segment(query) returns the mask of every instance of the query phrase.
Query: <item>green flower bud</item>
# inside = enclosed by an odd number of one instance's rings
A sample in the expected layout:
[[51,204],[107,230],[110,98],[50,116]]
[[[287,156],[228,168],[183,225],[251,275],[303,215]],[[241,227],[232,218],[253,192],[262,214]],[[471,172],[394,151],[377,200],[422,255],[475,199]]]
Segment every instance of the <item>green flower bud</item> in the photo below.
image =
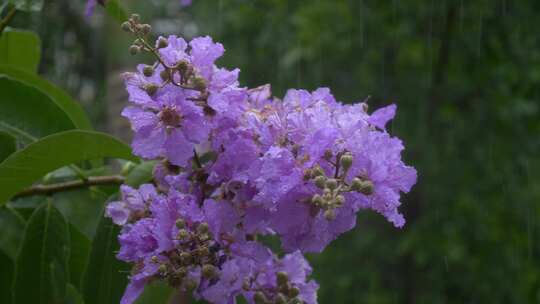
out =
[[287,304],[287,299],[284,294],[280,293],[278,293],[274,301],[275,304]]
[[362,180],[359,178],[356,177],[352,179],[351,186],[351,190],[359,192],[362,186]]
[[276,276],[277,280],[277,284],[281,286],[284,285],[286,285],[288,281],[288,276],[286,272],[280,271],[281,272],[277,272]]
[[294,298],[290,300],[289,303],[290,304],[301,304],[304,302],[298,298]]
[[191,260],[192,257],[190,253],[184,251],[180,253],[180,257],[182,260],[187,262]]
[[204,264],[202,268],[202,274],[205,278],[210,279],[214,278],[216,275],[217,274],[216,269],[213,265],[208,264]]
[[144,85],[144,89],[150,97],[151,96],[152,96],[158,91],[159,87],[157,84],[151,83],[147,83],[149,84]]
[[198,284],[196,281],[192,280],[188,280],[185,284],[185,287],[187,291],[191,292],[197,288]]
[[325,186],[329,189],[331,190],[335,190],[336,189],[338,185],[338,181],[335,179],[330,179],[326,180]]
[[201,256],[208,256],[210,253],[210,251],[208,247],[202,247],[198,248],[198,254]]
[[160,48],[164,48],[168,46],[168,42],[166,38],[162,37],[161,36],[158,40],[157,47]]
[[308,168],[304,170],[304,174],[303,177],[305,181],[309,180],[313,178],[313,170]]
[[261,292],[259,291],[255,293],[253,299],[256,304],[266,304],[268,302],[266,296]]
[[164,81],[168,81],[170,79],[170,75],[168,70],[162,70],[160,73],[160,78]]
[[294,298],[298,296],[300,292],[299,288],[295,287],[291,287],[289,290],[289,294],[288,292],[289,297]]
[[318,165],[313,168],[313,175],[316,176],[323,176],[325,175],[324,170]]
[[185,228],[186,224],[186,222],[182,219],[178,219],[175,224],[177,225],[175,226],[179,229],[181,229]]
[[206,88],[206,82],[204,78],[200,77],[195,77],[193,80],[193,86],[196,90],[200,91],[204,91]]
[[181,267],[177,269],[175,274],[180,278],[182,278],[186,276],[187,274],[187,269],[185,267]]
[[184,229],[180,229],[178,233],[177,238],[180,240],[186,240],[189,236],[189,235],[188,231]]
[[131,20],[136,23],[138,23],[140,20],[140,15],[138,14],[133,14],[130,16],[130,20]]
[[334,200],[334,202],[337,207],[341,207],[344,203],[345,201],[345,197],[342,195],[337,195]]
[[152,255],[151,260],[153,263],[158,263],[159,261],[157,256],[153,256]]
[[151,66],[148,65],[143,68],[143,72],[144,76],[149,77],[153,75],[154,73],[154,68]]
[[122,30],[128,32],[132,31],[132,28],[130,22],[126,21],[121,24],[121,26]]
[[335,219],[336,217],[335,211],[333,209],[329,209],[324,212],[324,216],[326,220],[331,221]]
[[325,177],[321,175],[319,176],[317,176],[314,180],[315,185],[319,188],[322,189],[325,187],[326,183],[326,177]]
[[177,71],[178,69],[182,74],[186,72],[189,66],[189,63],[185,60],[181,60],[181,61],[177,63],[176,67]]
[[320,206],[324,204],[324,200],[322,196],[318,194],[315,194],[312,198],[311,202],[315,205],[318,206]]
[[132,55],[136,55],[141,51],[140,47],[139,47],[135,45],[131,45],[129,48],[129,53]]
[[167,270],[167,268],[165,264],[161,264],[158,269],[158,272],[162,274],[164,274]]
[[208,233],[209,229],[209,225],[208,224],[203,222],[204,223],[199,224],[197,228],[197,232],[201,234],[205,234]]
[[349,170],[352,165],[353,159],[353,157],[351,153],[346,153],[340,158],[340,162],[342,167],[345,171]]
[[374,190],[374,186],[372,182],[368,180],[362,180],[359,178],[354,178],[351,184],[351,189],[355,191],[359,192],[365,195],[369,195],[373,194]]
[[148,24],[142,24],[140,27],[140,29],[143,35],[148,35],[151,31],[152,27]]

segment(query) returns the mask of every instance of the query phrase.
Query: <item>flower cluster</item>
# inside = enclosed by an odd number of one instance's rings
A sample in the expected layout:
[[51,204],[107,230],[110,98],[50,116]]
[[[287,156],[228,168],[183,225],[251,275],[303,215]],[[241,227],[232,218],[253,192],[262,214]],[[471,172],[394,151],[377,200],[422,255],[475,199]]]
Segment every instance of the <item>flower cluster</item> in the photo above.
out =
[[[317,284],[309,278],[311,268],[302,254],[308,252],[321,252],[331,241],[355,226],[357,213],[360,209],[372,209],[384,216],[398,228],[406,222],[398,210],[401,192],[408,192],[416,181],[416,171],[401,161],[402,142],[388,133],[384,126],[395,116],[396,106],[391,105],[369,114],[365,103],[346,105],[337,101],[326,87],[311,91],[290,89],[282,100],[272,96],[269,84],[249,90],[238,83],[239,71],[216,67],[215,61],[224,54],[224,47],[209,37],[199,37],[188,42],[177,36],[160,37],[153,46],[145,39],[151,30],[149,25],[141,23],[135,14],[121,26],[136,37],[129,53],[149,52],[157,58],[155,64],[138,66],[137,72],[123,74],[131,103],[122,113],[131,123],[134,134],[132,145],[135,154],[145,159],[160,160],[154,171],[154,184],[141,185],[139,189],[122,186],[122,200],[108,204],[107,215],[117,224],[123,226],[119,239],[121,247],[118,258],[134,265],[130,282],[121,303],[133,303],[148,282],[165,279],[172,286],[189,292],[212,303],[232,303],[240,294],[250,303],[316,303]],[[256,240],[258,235],[279,236],[285,255],[280,257]]]

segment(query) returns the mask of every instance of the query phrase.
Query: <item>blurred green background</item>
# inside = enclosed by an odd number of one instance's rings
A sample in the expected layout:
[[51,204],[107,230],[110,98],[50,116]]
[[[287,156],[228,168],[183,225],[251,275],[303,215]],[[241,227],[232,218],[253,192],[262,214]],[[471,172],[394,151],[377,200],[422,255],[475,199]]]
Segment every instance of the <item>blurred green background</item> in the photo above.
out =
[[[207,34],[224,44],[227,51],[219,63],[230,68],[240,67],[242,84],[249,86],[271,83],[275,95],[282,97],[287,88],[315,89],[320,86],[330,87],[337,98],[345,102],[361,101],[369,97],[370,110],[393,102],[398,104],[398,113],[389,130],[406,142],[405,161],[418,169],[419,179],[412,192],[404,196],[402,210],[408,222],[404,229],[396,229],[381,216],[367,211],[359,213],[357,227],[330,245],[322,255],[309,255],[314,268],[314,276],[320,284],[319,303],[540,303],[540,24],[540,1],[478,0],[474,1],[322,0],[291,1],[283,0],[195,0],[191,7],[181,8],[176,0],[123,0],[125,5],[151,23],[156,32],[190,37]],[[16,25],[38,31],[43,41],[43,59],[40,72],[83,102],[98,129],[110,131],[129,141],[129,127],[119,114],[126,101],[119,75],[145,59],[128,55],[129,38],[118,29],[118,25],[100,10],[90,19],[83,19],[84,0],[47,0],[42,15],[17,15]]]

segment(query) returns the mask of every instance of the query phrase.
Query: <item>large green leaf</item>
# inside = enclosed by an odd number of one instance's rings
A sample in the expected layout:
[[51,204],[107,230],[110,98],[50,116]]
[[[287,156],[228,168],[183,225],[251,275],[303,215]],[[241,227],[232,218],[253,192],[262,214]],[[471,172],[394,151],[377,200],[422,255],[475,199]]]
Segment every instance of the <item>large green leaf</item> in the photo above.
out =
[[0,251],[2,251],[12,259],[15,260],[23,235],[25,226],[25,222],[23,218],[15,211],[10,208],[4,206],[0,208]]
[[0,76],[0,118],[0,129],[11,134],[24,142],[30,142],[36,139],[55,133],[75,128],[74,124],[61,108],[51,100],[51,98],[36,88],[5,76]]
[[145,161],[138,164],[130,171],[126,178],[126,184],[132,187],[137,187],[142,184],[147,183],[151,181],[153,177],[153,170],[158,161]]
[[13,287],[14,304],[40,304],[63,303],[66,291],[66,285],[69,280],[68,260],[69,254],[69,233],[67,223],[61,213],[49,202],[44,204],[37,209],[30,218],[27,224],[22,244],[16,261],[15,276]]
[[1,131],[0,132],[0,162],[4,160],[6,158],[16,150],[16,141],[15,137],[14,137],[8,133]]
[[114,18],[117,22],[121,23],[127,20],[128,19],[128,15],[126,11],[123,6],[122,6],[118,0],[108,0],[110,1],[106,1],[106,8],[105,8],[108,15]]
[[136,161],[137,159],[131,154],[130,147],[110,135],[98,132],[78,130],[72,130],[51,135],[41,139],[16,152],[3,161],[0,165],[0,205],[4,203],[20,191],[29,186],[35,181],[47,173],[67,165],[78,162],[92,159],[108,157],[115,158],[121,158]]
[[14,66],[35,73],[37,70],[40,60],[41,53],[40,48],[40,39],[36,34],[30,31],[16,30],[11,29],[4,31],[0,37],[0,64]]
[[0,303],[12,303],[12,290],[11,288],[13,279],[14,269],[14,264],[12,259],[6,254],[0,250]]
[[92,128],[91,124],[81,105],[68,94],[64,91],[45,79],[35,74],[15,67],[4,65],[0,65],[0,75],[4,74],[10,77],[11,79],[19,81],[27,85],[35,88],[46,94],[59,108],[63,110],[70,119],[76,128],[91,130]]
[[90,240],[81,232],[74,226],[70,224],[69,226],[70,240],[70,255],[69,260],[70,280],[71,284],[77,288],[80,288],[80,286],[85,268],[87,263],[90,251],[91,245]]
[[127,284],[129,269],[128,265],[116,259],[115,254],[119,248],[117,237],[119,231],[119,227],[113,224],[109,218],[102,217],[92,244],[91,254],[86,269],[82,284],[82,292],[85,303],[115,304],[119,303],[122,295]]

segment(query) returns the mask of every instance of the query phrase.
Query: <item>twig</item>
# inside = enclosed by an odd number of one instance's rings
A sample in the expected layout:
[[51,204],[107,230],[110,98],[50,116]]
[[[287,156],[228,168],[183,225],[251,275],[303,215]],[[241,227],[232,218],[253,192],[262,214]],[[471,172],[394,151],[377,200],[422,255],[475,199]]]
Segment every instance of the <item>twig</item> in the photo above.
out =
[[0,22],[0,36],[4,30],[15,15],[17,11],[16,7],[12,7],[10,11],[8,13]]
[[70,181],[47,185],[36,185],[28,188],[16,194],[13,198],[19,198],[37,195],[50,195],[59,192],[67,191],[86,187],[104,185],[118,185],[124,183],[125,179],[123,176],[117,175],[110,176],[97,176],[89,177],[85,180]]

